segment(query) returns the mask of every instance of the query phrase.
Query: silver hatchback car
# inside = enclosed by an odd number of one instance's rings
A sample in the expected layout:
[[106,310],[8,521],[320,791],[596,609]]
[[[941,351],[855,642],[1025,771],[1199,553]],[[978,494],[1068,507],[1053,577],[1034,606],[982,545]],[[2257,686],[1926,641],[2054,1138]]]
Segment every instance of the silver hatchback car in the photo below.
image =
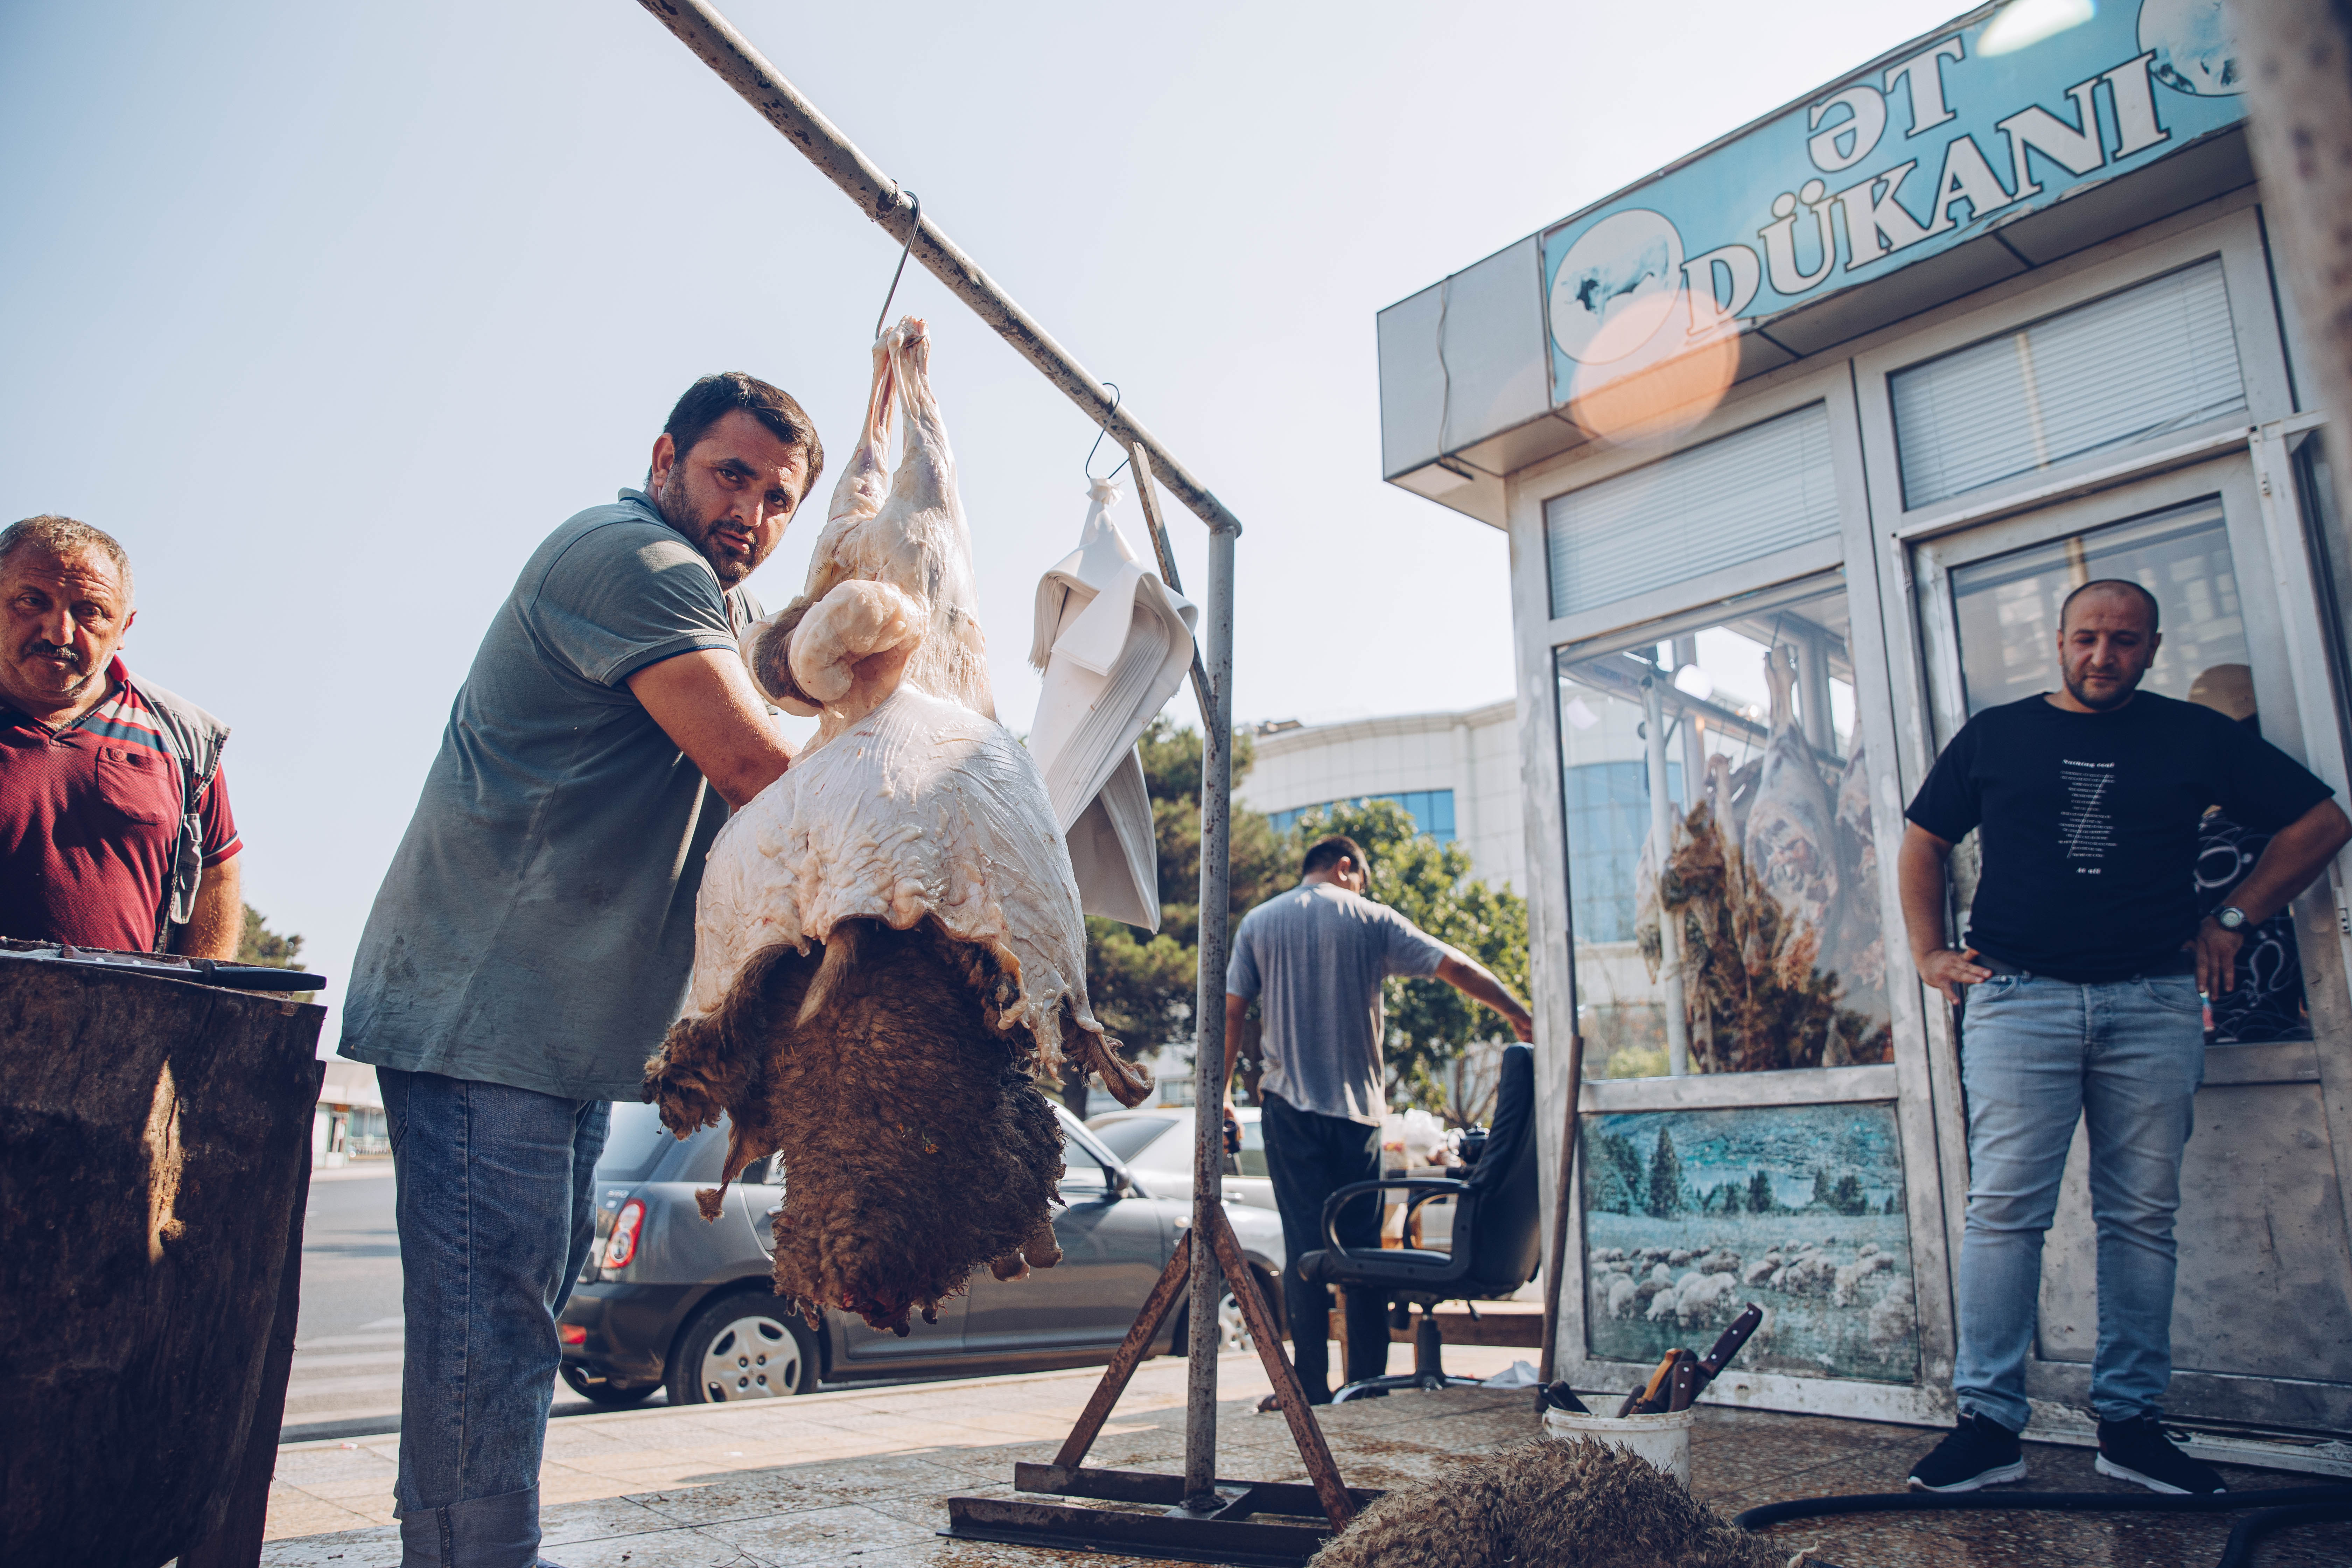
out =
[[[1055,1223],[1064,1261],[1011,1284],[977,1268],[967,1291],[903,1339],[832,1310],[818,1334],[771,1291],[772,1223],[783,1204],[784,1173],[761,1161],[730,1189],[717,1222],[701,1218],[693,1194],[717,1183],[727,1136],[724,1125],[674,1141],[650,1104],[614,1104],[606,1149],[597,1167],[596,1240],[559,1325],[564,1381],[593,1403],[631,1405],[663,1388],[670,1404],[709,1403],[804,1394],[826,1382],[992,1373],[1106,1363],[1127,1333],[1191,1217],[1189,1201],[1151,1195],[1127,1164],[1058,1105],[1066,1168]],[[1277,1281],[1285,1260],[1279,1222],[1270,1211],[1229,1203],[1227,1210],[1262,1293],[1280,1314]],[[1226,1344],[1246,1344],[1239,1310],[1228,1291],[1220,1316]],[[1152,1344],[1156,1354],[1186,1343],[1181,1304]]]

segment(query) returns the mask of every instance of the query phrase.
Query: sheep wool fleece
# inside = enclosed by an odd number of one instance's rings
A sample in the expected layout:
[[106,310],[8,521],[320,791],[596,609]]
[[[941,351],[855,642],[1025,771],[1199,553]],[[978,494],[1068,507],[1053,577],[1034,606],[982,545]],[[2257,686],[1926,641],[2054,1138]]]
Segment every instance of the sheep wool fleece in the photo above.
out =
[[1800,1568],[1810,1557],[1738,1529],[1696,1501],[1672,1478],[1625,1450],[1590,1441],[1540,1438],[1486,1458],[1462,1463],[1423,1485],[1392,1490],[1368,1508],[1315,1556],[1309,1568]]

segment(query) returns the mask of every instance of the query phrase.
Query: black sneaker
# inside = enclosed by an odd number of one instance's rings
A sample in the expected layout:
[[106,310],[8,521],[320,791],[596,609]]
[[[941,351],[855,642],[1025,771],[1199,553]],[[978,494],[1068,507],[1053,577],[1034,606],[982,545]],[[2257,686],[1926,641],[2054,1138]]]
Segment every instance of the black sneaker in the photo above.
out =
[[2213,1468],[2181,1452],[2166,1435],[2157,1415],[2146,1415],[2126,1421],[2099,1421],[2099,1451],[2095,1468],[2102,1475],[2135,1483],[2154,1492],[2175,1495],[2223,1493],[2228,1488]]
[[1915,1466],[1907,1479],[1911,1489],[1942,1493],[1967,1492],[1990,1485],[2023,1479],[2027,1472],[2019,1435],[1983,1416],[1967,1414],[1938,1445]]

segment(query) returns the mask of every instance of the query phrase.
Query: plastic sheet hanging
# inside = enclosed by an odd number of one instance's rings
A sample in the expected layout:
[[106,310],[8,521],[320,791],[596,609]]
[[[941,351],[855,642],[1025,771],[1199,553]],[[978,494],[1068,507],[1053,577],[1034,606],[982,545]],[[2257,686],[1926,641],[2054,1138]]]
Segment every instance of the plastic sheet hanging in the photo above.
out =
[[1137,740],[1184,679],[1192,658],[1197,608],[1141,563],[1108,514],[1122,491],[1108,480],[1096,480],[1078,548],[1043,575],[1037,592],[1030,662],[1044,673],[1044,689],[1028,741],[1067,843],[1085,911],[1157,931],[1160,921],[1156,837]]

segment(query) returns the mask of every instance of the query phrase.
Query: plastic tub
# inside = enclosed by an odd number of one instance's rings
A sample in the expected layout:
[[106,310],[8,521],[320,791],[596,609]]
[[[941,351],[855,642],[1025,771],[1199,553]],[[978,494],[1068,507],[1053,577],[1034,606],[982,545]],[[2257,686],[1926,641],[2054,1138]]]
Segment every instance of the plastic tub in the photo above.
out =
[[1575,1414],[1556,1409],[1547,1410],[1543,1418],[1547,1436],[1562,1439],[1590,1439],[1622,1447],[1668,1474],[1687,1489],[1690,1479],[1690,1436],[1696,1414],[1696,1407],[1682,1411],[1621,1418]]

